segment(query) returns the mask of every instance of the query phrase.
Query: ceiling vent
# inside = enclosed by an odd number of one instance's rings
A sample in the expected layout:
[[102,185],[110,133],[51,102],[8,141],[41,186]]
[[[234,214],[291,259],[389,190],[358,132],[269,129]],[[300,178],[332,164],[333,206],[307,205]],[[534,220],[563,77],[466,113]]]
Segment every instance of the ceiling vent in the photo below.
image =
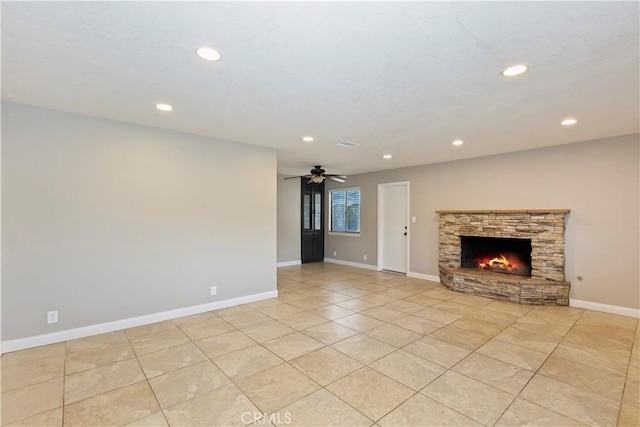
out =
[[340,142],[336,145],[348,148],[354,148],[359,146],[359,144],[353,142],[347,141],[344,141]]

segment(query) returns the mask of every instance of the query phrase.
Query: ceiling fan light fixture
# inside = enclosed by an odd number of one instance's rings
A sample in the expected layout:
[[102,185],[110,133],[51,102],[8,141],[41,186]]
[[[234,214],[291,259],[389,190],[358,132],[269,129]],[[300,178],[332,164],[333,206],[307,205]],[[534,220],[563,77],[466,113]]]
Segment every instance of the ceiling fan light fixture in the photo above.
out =
[[313,175],[315,176],[311,176],[309,180],[310,183],[314,183],[318,184],[323,182],[325,178],[325,177],[321,175]]

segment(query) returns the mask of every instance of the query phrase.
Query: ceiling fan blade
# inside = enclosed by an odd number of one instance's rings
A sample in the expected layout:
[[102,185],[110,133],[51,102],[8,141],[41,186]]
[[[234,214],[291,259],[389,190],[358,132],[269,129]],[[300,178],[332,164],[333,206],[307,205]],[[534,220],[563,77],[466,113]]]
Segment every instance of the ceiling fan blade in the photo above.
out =
[[344,175],[329,174],[325,174],[325,176],[330,177],[335,177],[343,179],[347,179],[348,177]]
[[327,176],[328,179],[341,183],[345,183],[346,181],[346,180],[337,176]]
[[294,179],[305,178],[309,178],[312,176],[310,175],[304,175],[302,176],[298,176],[286,177],[283,179]]

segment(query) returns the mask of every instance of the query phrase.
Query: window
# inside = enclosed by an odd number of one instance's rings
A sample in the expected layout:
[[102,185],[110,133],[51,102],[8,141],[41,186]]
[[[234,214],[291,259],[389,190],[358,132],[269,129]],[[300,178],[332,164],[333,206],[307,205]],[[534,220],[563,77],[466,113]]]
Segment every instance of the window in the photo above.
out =
[[333,190],[329,191],[329,202],[330,200],[329,214],[330,232],[351,233],[360,233],[360,202],[361,196],[360,189],[347,189],[345,190]]

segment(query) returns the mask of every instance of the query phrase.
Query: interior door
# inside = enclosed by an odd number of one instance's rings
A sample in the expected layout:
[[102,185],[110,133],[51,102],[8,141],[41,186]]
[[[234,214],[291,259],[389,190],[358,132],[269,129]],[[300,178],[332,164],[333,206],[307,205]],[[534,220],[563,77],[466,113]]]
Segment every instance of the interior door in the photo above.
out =
[[301,217],[302,221],[301,228],[301,263],[320,262],[324,260],[324,240],[323,201],[324,183],[316,184],[314,183],[308,184],[306,179],[301,179]]
[[380,260],[379,269],[403,273],[407,273],[407,252],[408,224],[407,220],[408,214],[408,187],[406,183],[401,183],[397,184],[385,184],[379,186],[379,236]]

